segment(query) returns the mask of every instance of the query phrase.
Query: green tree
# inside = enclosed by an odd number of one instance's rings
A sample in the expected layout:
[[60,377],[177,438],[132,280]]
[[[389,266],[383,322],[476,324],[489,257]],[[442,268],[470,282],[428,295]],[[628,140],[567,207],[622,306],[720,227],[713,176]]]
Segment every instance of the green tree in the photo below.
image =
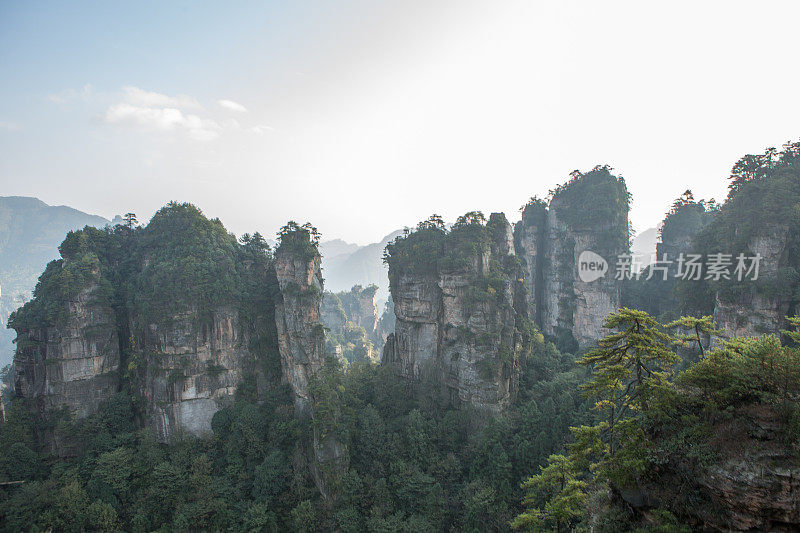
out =
[[254,474],[252,495],[256,501],[264,503],[269,507],[273,506],[278,496],[284,491],[289,474],[288,464],[284,455],[280,450],[273,450],[256,469]]
[[577,479],[578,469],[571,459],[563,455],[550,455],[547,466],[541,467],[541,472],[527,479],[522,486],[526,493],[524,503],[526,510],[515,518],[511,523],[512,528],[533,531],[554,530],[560,533],[571,526],[583,513],[587,496],[585,482]]
[[588,396],[596,398],[595,409],[606,413],[606,428],[610,435],[609,442],[613,456],[615,443],[614,432],[619,419],[628,411],[641,411],[647,407],[647,385],[653,382],[663,382],[671,373],[671,369],[678,359],[676,354],[666,347],[675,342],[675,338],[663,331],[663,327],[646,312],[624,308],[606,317],[604,328],[616,331],[598,341],[598,347],[582,357],[579,363],[592,368],[592,376],[581,387]]
[[715,327],[712,316],[695,317],[689,316],[683,316],[678,319],[667,324],[663,327],[670,330],[677,330],[675,337],[679,343],[685,346],[696,344],[701,358],[705,352],[702,341],[703,336],[711,336],[720,333]]
[[316,514],[310,500],[304,500],[291,510],[291,515],[295,530],[299,532],[306,532],[313,531],[316,518]]

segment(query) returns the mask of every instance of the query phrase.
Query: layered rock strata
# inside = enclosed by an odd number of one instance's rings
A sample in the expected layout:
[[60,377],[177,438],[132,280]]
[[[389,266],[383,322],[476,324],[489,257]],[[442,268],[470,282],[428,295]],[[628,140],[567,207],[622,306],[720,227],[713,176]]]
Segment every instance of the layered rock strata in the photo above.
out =
[[18,343],[15,358],[15,387],[17,395],[31,400],[40,415],[65,407],[75,418],[83,418],[97,411],[99,404],[117,392],[119,386],[120,348],[113,310],[100,289],[98,272],[93,272],[94,280],[80,290],[77,295],[66,302],[63,312],[64,320],[56,324],[27,331],[18,331]]
[[311,442],[299,445],[298,452],[306,456],[316,486],[326,501],[331,502],[336,500],[335,478],[347,467],[347,448],[332,433],[323,434],[313,422],[315,417],[313,398],[309,386],[313,376],[325,365],[325,334],[320,312],[323,294],[323,280],[321,272],[321,258],[315,247],[313,254],[302,253],[287,246],[278,247],[275,258],[275,267],[281,295],[276,303],[276,318],[279,349],[284,378],[292,389],[297,417],[311,420],[312,433]]
[[146,401],[146,423],[154,429],[158,440],[165,441],[183,432],[199,436],[208,436],[211,432],[211,420],[215,412],[231,402],[237,385],[241,382],[243,370],[250,356],[238,325],[238,312],[230,307],[222,307],[215,310],[207,320],[196,321],[195,313],[189,312],[175,317],[166,325],[151,324],[146,327],[142,338],[136,343],[140,354],[146,354],[144,377],[141,386],[141,395]]
[[[519,372],[521,345],[514,302],[514,282],[521,274],[515,261],[511,228],[503,214],[493,214],[489,222],[491,245],[471,256],[466,264],[457,268],[442,267],[433,275],[416,275],[403,271],[390,263],[390,275],[394,276],[391,288],[396,319],[394,333],[389,335],[382,356],[382,363],[393,367],[402,376],[411,380],[431,382],[455,405],[467,405],[495,412],[503,410],[512,400]],[[445,243],[445,254],[449,251]]]

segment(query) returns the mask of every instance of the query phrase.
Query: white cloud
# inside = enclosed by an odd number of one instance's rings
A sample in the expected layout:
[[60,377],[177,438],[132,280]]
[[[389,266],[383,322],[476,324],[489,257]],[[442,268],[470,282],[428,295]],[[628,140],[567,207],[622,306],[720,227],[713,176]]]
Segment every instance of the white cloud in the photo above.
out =
[[[127,85],[122,91],[122,100],[107,108],[101,119],[108,123],[133,125],[150,131],[175,132],[182,132],[192,139],[200,141],[210,141],[218,138],[224,133],[245,133],[261,135],[274,129],[265,125],[258,125],[246,127],[240,124],[238,120],[231,118],[219,121],[206,116],[209,112],[195,99],[186,95],[171,96]],[[216,101],[223,108],[241,113],[248,111],[242,104],[229,100],[224,99]]]
[[241,104],[238,103],[231,100],[223,99],[218,101],[219,105],[229,110],[237,112],[247,112],[247,108]]
[[0,120],[0,130],[12,131],[16,131],[19,130],[19,126],[16,122],[10,121]]
[[127,86],[122,89],[125,95],[125,101],[131,104],[148,108],[155,107],[166,108],[166,107],[190,109],[200,110],[202,107],[197,100],[187,95],[169,96],[157,92],[147,91],[137,87]]
[[170,96],[129,86],[123,88],[124,100],[107,108],[103,118],[107,123],[133,124],[144,128],[159,131],[184,131],[190,138],[200,141],[209,141],[219,137],[222,127],[214,120],[200,117],[196,114],[184,112],[185,109],[202,109],[201,105],[195,99],[185,95]]

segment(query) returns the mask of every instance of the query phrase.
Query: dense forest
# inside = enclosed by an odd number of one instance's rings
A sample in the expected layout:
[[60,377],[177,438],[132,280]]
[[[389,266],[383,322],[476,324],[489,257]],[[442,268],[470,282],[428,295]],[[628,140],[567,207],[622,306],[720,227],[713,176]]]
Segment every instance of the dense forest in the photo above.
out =
[[[764,232],[783,238],[779,265],[751,284],[731,279],[661,282],[644,274],[622,284],[622,308],[606,316],[603,337],[587,350],[545,334],[522,312],[514,330],[524,330],[511,405],[492,416],[468,405],[442,401],[438,388],[424,379],[410,382],[379,361],[378,315],[368,316],[373,332],[354,319],[359,298],[373,299],[375,287],[356,287],[350,293],[326,294],[330,313],[341,319],[341,328],[327,328],[326,360],[307,385],[314,416],[296,417],[290,388],[282,377],[274,303],[282,298],[275,272],[276,254],[292,252],[301,263],[318,257],[318,234],[313,226],[290,223],[281,230],[275,252],[258,233],[237,238],[189,204],[170,203],[144,227],[89,228],[68,234],[60,249],[62,259],[51,262],[40,278],[33,299],[10,317],[20,351],[39,343],[36,332],[66,323],[71,303],[90,282],[94,297],[113,310],[120,349],[120,386],[88,417],[78,419],[63,411],[48,411],[5,388],[5,420],[0,429],[0,529],[8,531],[481,531],[527,530],[531,531],[660,532],[760,528],[767,523],[792,528],[800,523],[792,490],[748,486],[747,468],[795,472],[800,454],[800,318],[786,318],[777,332],[726,338],[715,322],[733,307],[768,298],[784,316],[794,316],[800,295],[800,143],[742,159],[732,171],[729,196],[723,204],[695,199],[689,190],[672,204],[661,231],[663,252],[738,253],[770,250]],[[234,309],[251,357],[230,401],[212,415],[210,436],[176,435],[164,442],[146,425],[147,400],[141,396],[152,356],[141,345],[153,329],[166,327],[188,313],[195,327],[214,321],[220,307]],[[478,212],[469,212],[449,228],[435,215],[389,244],[386,250],[393,296],[402,274],[425,277],[467,269],[497,241],[498,226]],[[331,495],[321,496],[297,444],[332,435],[346,452],[345,468],[327,473]],[[475,298],[521,291],[519,259],[487,264]],[[629,200],[621,179],[604,205],[612,214]],[[571,194],[598,195],[591,187],[606,167],[566,190]],[[525,206],[524,218],[544,218],[542,201]],[[69,443],[52,446],[53,435],[69,435]],[[294,289],[304,298],[323,297],[310,289]],[[609,233],[611,249],[623,237]],[[749,491],[748,507],[737,507]],[[208,380],[221,370],[208,367]]]

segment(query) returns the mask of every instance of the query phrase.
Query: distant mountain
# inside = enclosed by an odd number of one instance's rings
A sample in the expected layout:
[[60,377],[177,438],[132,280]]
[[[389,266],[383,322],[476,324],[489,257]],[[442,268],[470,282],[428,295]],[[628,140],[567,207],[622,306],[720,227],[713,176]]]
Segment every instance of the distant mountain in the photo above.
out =
[[332,240],[324,241],[320,243],[319,248],[320,252],[323,257],[328,257],[332,258],[341,255],[351,254],[362,247],[353,243],[348,243],[341,239],[334,239]]
[[[329,241],[320,245],[323,258],[322,264],[326,290],[337,292],[348,290],[354,285],[359,284],[363,286],[374,284],[379,287],[376,297],[380,310],[389,297],[388,270],[382,259],[385,246],[404,231],[398,230],[384,237],[381,241],[364,246],[352,245],[341,241],[334,247],[326,244],[337,241]],[[354,250],[336,254],[328,254],[325,250],[346,249],[345,246],[356,246]]]
[[30,298],[38,277],[48,262],[58,257],[58,247],[68,232],[89,225],[101,228],[110,222],[106,219],[65,206],[51,206],[36,198],[28,197],[0,197],[0,369],[12,361],[14,332],[5,328],[8,315]]

